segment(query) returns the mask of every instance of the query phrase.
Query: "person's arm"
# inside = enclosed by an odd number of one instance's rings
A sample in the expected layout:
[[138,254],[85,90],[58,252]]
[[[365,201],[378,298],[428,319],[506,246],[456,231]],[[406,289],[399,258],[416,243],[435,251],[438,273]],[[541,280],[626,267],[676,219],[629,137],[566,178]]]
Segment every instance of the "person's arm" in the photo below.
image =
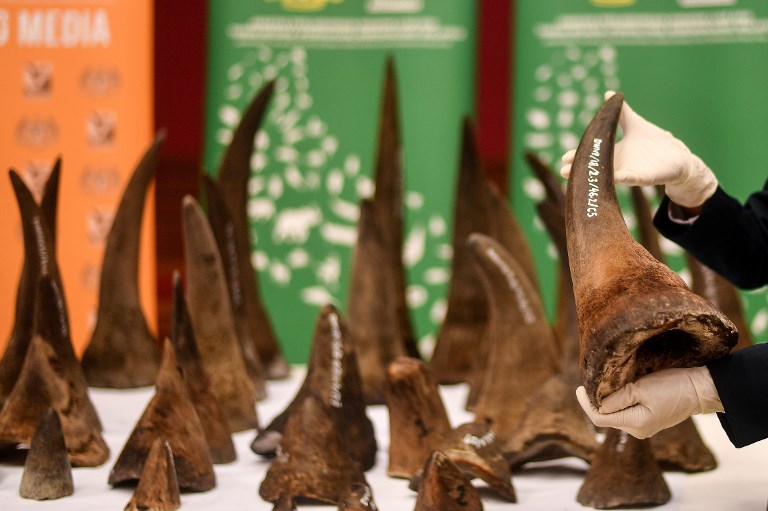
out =
[[702,206],[694,222],[686,224],[671,218],[673,205],[668,197],[664,198],[654,218],[654,224],[661,234],[686,249],[699,261],[720,274],[738,287],[748,289],[759,287],[768,283],[768,181],[765,188],[759,192],[752,194],[743,206],[718,187],[715,192]]
[[741,447],[751,444],[768,437],[768,344],[757,344],[742,349],[707,364],[725,412],[717,414],[723,428],[734,446]]

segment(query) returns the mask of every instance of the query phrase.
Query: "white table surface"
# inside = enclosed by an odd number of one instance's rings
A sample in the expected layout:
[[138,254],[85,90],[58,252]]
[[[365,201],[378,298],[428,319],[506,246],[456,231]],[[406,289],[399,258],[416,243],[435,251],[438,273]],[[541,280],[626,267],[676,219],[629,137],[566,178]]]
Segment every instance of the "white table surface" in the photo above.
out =
[[[768,440],[740,449],[733,448],[714,415],[694,417],[700,433],[720,463],[715,471],[697,474],[664,473],[673,498],[666,505],[653,508],[658,510],[735,511],[765,510],[768,499]],[[108,474],[136,421],[154,392],[153,387],[124,391],[90,389],[90,394],[104,425],[104,437],[111,450],[110,460],[99,468],[73,468],[74,495],[56,500],[41,502],[19,498],[18,492],[23,466],[0,461],[0,511],[33,510],[122,510],[132,495],[133,488],[112,488],[107,483]],[[587,467],[583,461],[569,458],[526,467],[522,472],[514,473],[512,481],[519,499],[515,505],[482,488],[484,510],[506,509],[559,511],[588,509],[576,502],[575,498]],[[217,487],[206,493],[182,493],[180,509],[228,511],[271,510],[273,506],[259,497],[258,488],[264,478],[269,462],[251,452],[249,446],[255,432],[242,432],[234,435],[238,458],[233,464],[215,465]],[[383,406],[368,407],[368,415],[374,421],[379,448],[376,465],[365,474],[381,511],[411,511],[417,494],[408,489],[408,481],[386,477],[389,437],[387,409]],[[295,367],[288,380],[268,382],[268,399],[257,404],[260,423],[265,426],[292,398],[303,378],[303,367]],[[441,391],[452,425],[456,426],[473,418],[463,409],[467,388],[461,385],[442,387]],[[299,506],[317,511],[336,510],[333,506]],[[483,486],[482,482],[475,480],[476,486]]]

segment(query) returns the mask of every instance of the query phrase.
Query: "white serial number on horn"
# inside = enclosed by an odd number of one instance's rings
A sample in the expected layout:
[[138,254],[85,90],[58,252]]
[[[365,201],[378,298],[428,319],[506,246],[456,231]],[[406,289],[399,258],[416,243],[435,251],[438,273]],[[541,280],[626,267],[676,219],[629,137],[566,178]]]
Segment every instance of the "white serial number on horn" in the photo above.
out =
[[590,159],[588,163],[588,171],[587,180],[588,184],[587,201],[587,205],[586,212],[588,217],[592,218],[598,216],[598,202],[599,194],[598,177],[600,173],[600,169],[599,162],[602,139],[596,138],[593,141],[593,148],[590,154]]

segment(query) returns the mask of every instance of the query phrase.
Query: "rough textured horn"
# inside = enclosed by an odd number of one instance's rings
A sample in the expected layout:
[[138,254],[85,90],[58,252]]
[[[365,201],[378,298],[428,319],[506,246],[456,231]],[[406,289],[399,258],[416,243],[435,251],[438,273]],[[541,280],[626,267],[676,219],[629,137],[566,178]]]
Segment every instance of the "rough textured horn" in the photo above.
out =
[[99,466],[108,459],[109,450],[101,435],[101,425],[95,410],[88,396],[86,383],[69,338],[69,328],[62,291],[50,275],[39,279],[33,335],[19,378],[0,411],[0,443],[29,443],[32,439],[39,420],[50,407],[59,414],[71,463],[76,466]]
[[386,258],[383,262],[388,265],[394,287],[395,310],[399,328],[403,336],[403,342],[408,355],[415,358],[420,358],[416,343],[408,307],[405,299],[406,273],[402,260],[405,214],[403,203],[404,172],[400,128],[397,84],[394,60],[390,57],[386,61],[380,113],[375,172],[375,194],[374,198],[375,212],[383,236],[384,252]]
[[287,420],[281,446],[260,487],[259,494],[266,501],[277,503],[283,500],[301,498],[324,503],[338,505],[344,497],[353,483],[367,484],[363,473],[358,464],[352,461],[331,416],[329,408],[319,396],[307,393]]
[[90,341],[82,357],[82,365],[89,385],[98,387],[129,388],[153,385],[160,362],[159,344],[155,336],[150,330],[140,304],[138,284],[139,247],[142,218],[147,190],[154,176],[159,151],[165,139],[165,134],[160,132],[139,163],[124,191],[106,241],[101,272],[98,310],[95,327]]
[[726,354],[736,342],[736,330],[732,322],[705,300],[689,291],[682,279],[652,256],[632,238],[625,224],[618,204],[613,181],[613,151],[616,128],[623,100],[623,94],[616,94],[604,104],[585,131],[576,153],[567,187],[566,224],[569,260],[574,286],[580,332],[580,355],[582,380],[593,403],[598,406],[603,398],[644,374],[664,368],[702,365],[708,361]]
[[247,185],[251,175],[251,161],[256,135],[262,124],[263,118],[274,89],[274,81],[268,81],[251,102],[243,115],[223,156],[217,172],[217,182],[222,195],[225,199],[231,219],[237,259],[238,280],[248,329],[269,378],[282,378],[288,375],[289,367],[286,361],[261,297],[258,281],[258,275],[250,263],[250,232],[247,211],[248,189]]
[[[516,495],[511,480],[511,473],[509,465],[503,456],[495,435],[485,423],[473,422],[459,426],[446,436],[438,450],[443,453],[458,467],[470,477],[478,477],[484,481],[501,497],[510,502],[516,502]],[[423,474],[419,473],[412,478],[408,488],[417,491]]]
[[274,455],[280,442],[286,420],[302,402],[304,396],[309,393],[319,396],[328,406],[333,421],[339,431],[344,431],[345,441],[351,458],[365,471],[374,466],[377,448],[373,425],[366,413],[357,361],[354,348],[350,341],[347,326],[339,312],[333,305],[326,305],[321,309],[316,323],[306,377],[296,396],[284,411],[280,414],[265,428],[260,431],[251,446],[252,451],[262,455]]
[[179,364],[182,368],[186,379],[194,407],[201,422],[211,453],[213,463],[227,463],[236,460],[236,452],[226,415],[212,391],[210,381],[203,367],[183,293],[183,289],[179,273],[175,271],[173,275],[173,286],[171,340]]
[[222,260],[222,266],[226,275],[227,287],[232,308],[234,324],[247,372],[256,387],[264,386],[265,370],[257,350],[255,337],[258,333],[256,326],[251,324],[249,313],[243,294],[244,281],[249,275],[241,276],[241,270],[244,265],[240,263],[240,256],[248,256],[249,250],[238,247],[238,238],[235,234],[234,222],[218,186],[210,176],[204,175],[203,181],[206,192],[208,219],[217,244],[218,250]]
[[418,495],[414,511],[481,511],[483,508],[479,492],[471,485],[470,481],[460,468],[455,465],[445,454],[439,451],[433,451],[429,456],[424,469],[424,475],[419,485]]
[[158,437],[153,442],[140,476],[136,490],[126,506],[124,511],[172,511],[181,507],[180,492],[173,455],[169,443],[162,438]]
[[180,488],[195,491],[205,491],[215,487],[216,481],[210,452],[200,420],[192,403],[188,388],[176,359],[172,344],[167,339],[164,345],[162,362],[157,376],[156,391],[136,424],[112,469],[109,478],[109,484],[115,485],[140,479],[144,466],[153,443],[157,438],[165,438],[171,446],[178,480]]
[[510,448],[506,445],[511,439],[525,410],[528,398],[542,386],[548,377],[559,371],[554,334],[546,318],[543,306],[535,290],[520,266],[499,243],[488,237],[480,234],[472,234],[468,240],[477,259],[481,277],[489,300],[490,310],[487,339],[490,348],[485,377],[475,408],[476,420],[489,422],[502,443],[502,451],[506,454]]
[[338,506],[338,511],[379,511],[373,496],[372,489],[367,484],[357,482],[352,484],[349,490]]
[[[717,463],[713,454],[706,445],[700,435],[691,417],[680,423],[661,431],[651,438],[651,445],[657,462],[664,468],[671,470],[681,470],[689,472],[695,472],[716,469]],[[641,187],[631,187],[631,197],[637,221],[640,240],[642,244],[658,261],[665,263],[665,259],[660,246],[658,233],[653,225],[651,207]],[[701,293],[694,288],[694,292],[709,299]]]
[[450,434],[451,426],[440,395],[437,383],[425,364],[411,357],[402,356],[393,361],[387,368],[386,399],[390,422],[390,436],[388,476],[409,479],[422,469],[431,451],[439,447],[445,435]]
[[430,369],[439,383],[456,383],[466,381],[470,376],[475,355],[483,337],[488,315],[488,307],[485,294],[476,272],[475,263],[466,243],[467,237],[473,232],[491,234],[490,208],[487,188],[480,164],[473,126],[469,119],[465,118],[462,127],[462,145],[454,201],[454,219],[453,223],[451,277],[448,291],[446,316],[440,328],[430,363]]
[[380,404],[384,402],[385,373],[387,365],[396,358],[407,353],[397,314],[395,279],[389,270],[382,227],[374,211],[373,202],[363,199],[360,204],[357,243],[354,251],[347,310],[351,337],[357,354],[365,399],[368,404]]
[[512,470],[527,463],[569,457],[577,457],[589,462],[599,446],[594,434],[594,429],[573,395],[575,386],[572,381],[561,375],[553,375],[529,399],[527,408],[517,432],[510,438],[510,447],[512,452],[506,455]]
[[33,438],[25,463],[19,491],[21,497],[28,499],[40,500],[55,499],[71,495],[74,489],[72,477],[71,466],[64,439],[61,422],[55,410],[49,408],[43,415],[40,420]]
[[639,440],[620,430],[608,429],[603,444],[598,451],[586,475],[583,483],[577,495],[577,501],[583,505],[600,509],[608,509],[620,507],[662,505],[670,500],[671,494],[660,468],[654,459],[648,440]]
[[57,159],[44,188],[39,207],[35,202],[31,192],[17,173],[11,169],[10,177],[20,211],[24,245],[24,259],[17,292],[16,309],[11,336],[0,361],[0,408],[13,387],[20,373],[32,335],[38,278],[42,275],[52,274],[59,278],[55,257],[55,229],[61,159]]
[[255,403],[256,399],[265,396],[265,387],[256,388],[248,376],[235,330],[231,306],[226,286],[224,270],[210,227],[197,201],[189,195],[183,199],[183,225],[187,279],[187,302],[193,327],[205,369],[211,381],[212,389],[227,416],[232,432],[258,427]]

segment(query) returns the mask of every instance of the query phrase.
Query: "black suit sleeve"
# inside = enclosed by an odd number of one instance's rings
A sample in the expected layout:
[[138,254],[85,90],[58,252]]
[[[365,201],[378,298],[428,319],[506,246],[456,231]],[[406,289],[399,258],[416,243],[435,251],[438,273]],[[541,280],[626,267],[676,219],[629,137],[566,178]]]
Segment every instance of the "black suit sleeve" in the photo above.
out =
[[731,442],[737,447],[743,447],[768,437],[768,386],[765,382],[768,378],[768,344],[756,344],[730,354],[711,362],[707,365],[724,408],[724,413],[718,413],[718,417]]
[[768,284],[768,181],[764,189],[751,195],[745,204],[741,204],[718,187],[715,193],[705,204],[698,219],[692,225],[681,225],[670,220],[668,213],[669,199],[665,196],[654,218],[654,224],[661,234],[684,248],[699,261],[720,274],[739,288],[752,289]]

